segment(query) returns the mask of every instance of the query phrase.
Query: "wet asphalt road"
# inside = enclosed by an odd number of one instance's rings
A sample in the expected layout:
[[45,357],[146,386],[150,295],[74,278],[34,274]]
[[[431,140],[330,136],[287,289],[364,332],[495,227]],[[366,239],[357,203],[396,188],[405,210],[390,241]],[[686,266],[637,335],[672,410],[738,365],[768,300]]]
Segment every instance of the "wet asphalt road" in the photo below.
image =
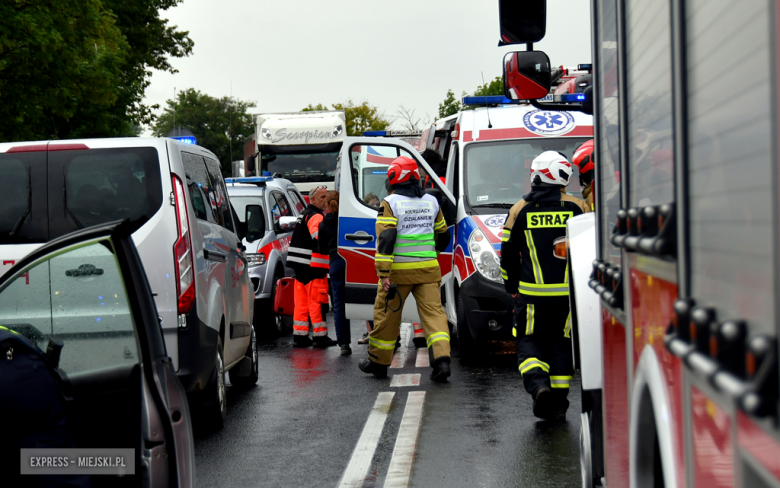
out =
[[[292,335],[259,343],[260,379],[255,387],[246,391],[228,389],[228,416],[224,428],[218,432],[195,434],[196,478],[198,487],[336,487],[340,483],[380,392],[395,392],[379,441],[361,486],[384,487],[409,392],[425,391],[419,435],[412,461],[409,487],[566,487],[579,485],[579,377],[573,381],[566,423],[551,424],[539,421],[531,413],[532,402],[516,370],[512,343],[493,343],[489,356],[478,365],[463,365],[457,357],[453,359],[450,382],[438,385],[428,379],[430,368],[415,367],[417,353],[411,342],[411,329],[403,330],[404,345],[396,354],[406,358],[401,367],[388,370],[388,378],[380,380],[361,372],[356,363],[367,356],[366,346],[355,343],[365,331],[364,321],[352,321],[352,356],[340,356],[338,346],[324,350],[292,348]],[[390,387],[392,375],[421,373],[420,386]]]

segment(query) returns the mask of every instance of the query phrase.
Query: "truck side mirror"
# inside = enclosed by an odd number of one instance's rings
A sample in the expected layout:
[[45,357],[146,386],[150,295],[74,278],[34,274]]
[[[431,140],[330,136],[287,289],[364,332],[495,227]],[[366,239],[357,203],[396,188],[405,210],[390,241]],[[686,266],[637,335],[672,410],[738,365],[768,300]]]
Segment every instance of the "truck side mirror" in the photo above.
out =
[[543,98],[548,95],[551,85],[551,70],[549,58],[543,51],[508,52],[504,58],[504,93],[507,98],[514,100],[532,100]]
[[546,0],[499,0],[499,10],[501,38],[499,46],[511,44],[527,44],[538,42],[544,38],[546,31]]
[[246,240],[250,243],[263,238],[265,232],[265,217],[261,206],[257,205],[247,205],[245,211],[245,220],[247,228],[246,231]]

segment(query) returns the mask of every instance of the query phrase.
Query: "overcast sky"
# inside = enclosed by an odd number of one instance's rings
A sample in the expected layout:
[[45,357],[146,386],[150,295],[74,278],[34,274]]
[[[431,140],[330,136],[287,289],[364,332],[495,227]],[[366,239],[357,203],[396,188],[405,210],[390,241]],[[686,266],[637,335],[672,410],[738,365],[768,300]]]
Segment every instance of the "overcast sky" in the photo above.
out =
[[[231,95],[239,99],[257,102],[253,113],[297,111],[309,104],[367,100],[389,116],[394,116],[401,105],[415,111],[416,117],[436,119],[439,104],[451,88],[459,98],[462,91],[472,93],[482,82],[481,71],[487,81],[502,74],[502,59],[505,52],[525,49],[520,46],[496,47],[499,36],[498,0],[272,0],[185,0],[180,5],[161,14],[181,30],[188,30],[195,44],[193,54],[187,58],[171,60],[178,74],[155,72],[146,93],[146,103],[164,105],[165,101],[173,98],[174,89],[194,88],[215,98]],[[589,0],[549,0],[548,4],[547,35],[534,49],[548,53],[552,64],[571,67],[591,61]]]

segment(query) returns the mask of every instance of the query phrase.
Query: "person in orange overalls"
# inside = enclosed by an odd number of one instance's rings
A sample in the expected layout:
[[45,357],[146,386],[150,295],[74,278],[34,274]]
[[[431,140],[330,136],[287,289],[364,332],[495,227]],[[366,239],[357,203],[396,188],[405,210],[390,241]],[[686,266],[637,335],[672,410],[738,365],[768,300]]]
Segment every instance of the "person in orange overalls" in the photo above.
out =
[[[327,336],[328,331],[323,306],[328,304],[328,285],[326,276],[329,269],[329,254],[320,254],[318,245],[319,227],[324,218],[323,211],[326,207],[327,189],[324,185],[311,190],[309,197],[310,203],[300,216],[293,233],[288,251],[287,263],[295,272],[293,331],[293,345],[297,347],[330,347],[338,343]],[[309,337],[310,321],[313,334],[313,340]]]

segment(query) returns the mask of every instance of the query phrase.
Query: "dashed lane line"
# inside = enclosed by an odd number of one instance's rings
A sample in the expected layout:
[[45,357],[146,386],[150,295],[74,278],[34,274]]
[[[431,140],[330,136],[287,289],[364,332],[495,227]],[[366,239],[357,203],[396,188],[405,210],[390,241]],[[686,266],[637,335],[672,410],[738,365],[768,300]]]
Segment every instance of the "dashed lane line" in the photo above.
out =
[[404,387],[419,386],[420,384],[421,374],[400,374],[398,375],[394,375],[389,386],[392,387]]
[[391,369],[403,368],[409,355],[409,350],[408,346],[409,338],[409,327],[412,325],[408,323],[402,323],[400,329],[401,344],[400,346],[394,355],[390,366],[388,367]]
[[390,408],[395,392],[380,392],[378,396],[351,457],[338,486],[343,488],[352,487],[362,487],[370,467],[371,462],[380,439]]
[[404,413],[402,418],[384,486],[386,488],[408,487],[422,420],[423,406],[426,392],[422,391],[411,391],[408,396]]
[[420,348],[416,349],[416,353],[417,351],[415,366],[419,368],[426,368],[430,366],[428,350],[427,348]]

